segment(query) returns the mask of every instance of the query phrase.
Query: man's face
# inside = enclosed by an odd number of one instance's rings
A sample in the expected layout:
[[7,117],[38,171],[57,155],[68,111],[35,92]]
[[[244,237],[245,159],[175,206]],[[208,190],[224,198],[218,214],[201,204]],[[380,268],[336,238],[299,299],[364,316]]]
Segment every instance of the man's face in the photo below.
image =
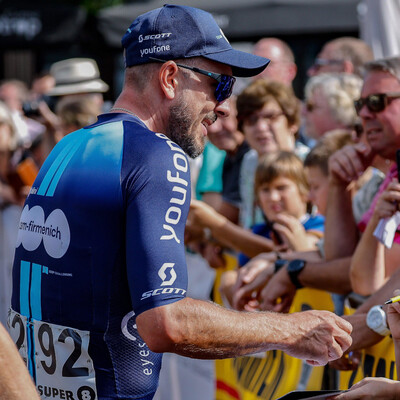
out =
[[247,142],[251,148],[256,150],[259,156],[280,150],[293,151],[295,143],[294,132],[292,132],[287,118],[277,101],[272,98],[264,104],[263,108],[254,112],[243,120],[243,130]]
[[[237,149],[242,143],[244,141],[244,137],[242,133],[237,129],[237,119],[235,113],[233,111],[234,107],[231,106],[231,111],[230,115],[226,118],[219,118],[214,124],[210,125],[207,129],[209,139],[211,143],[215,145],[218,149],[226,151],[228,153],[235,153]],[[231,102],[230,100],[227,101]]]
[[269,58],[271,62],[263,72],[252,78],[256,80],[261,78],[274,80],[282,83],[286,85],[291,86],[297,71],[297,67],[292,61],[288,60],[280,44],[273,39],[265,39],[256,45],[253,50],[253,54],[263,57]]
[[[216,121],[217,117],[229,116],[229,106],[227,101],[219,102],[216,99],[214,93],[219,82],[209,77],[190,71],[181,68],[179,72],[181,75],[180,83],[184,86],[175,99],[169,110],[168,124],[166,130],[166,135],[182,147],[182,148],[190,157],[195,158],[203,152],[207,135],[207,128]],[[204,59],[198,59],[196,67],[218,73],[231,75],[231,68],[225,65]]]
[[[396,149],[400,148],[400,98],[395,99],[389,99],[386,108],[380,112],[373,112],[368,109],[366,105],[363,106],[359,113],[367,140],[373,151],[383,157],[388,159],[395,160]],[[371,94],[375,94],[395,92],[400,92],[400,81],[388,72],[374,71],[368,73],[365,79],[360,98],[364,98]]]
[[320,53],[317,55],[315,63],[308,69],[307,73],[310,77],[324,73],[337,73],[345,71],[345,61],[337,56],[337,49],[335,45],[328,42],[322,49]]
[[317,87],[312,93],[309,98],[306,99],[306,103],[303,107],[303,115],[305,122],[307,136],[318,140],[321,137],[327,132],[331,130],[343,127],[335,118],[332,114],[332,111],[327,98],[324,94],[321,89]]

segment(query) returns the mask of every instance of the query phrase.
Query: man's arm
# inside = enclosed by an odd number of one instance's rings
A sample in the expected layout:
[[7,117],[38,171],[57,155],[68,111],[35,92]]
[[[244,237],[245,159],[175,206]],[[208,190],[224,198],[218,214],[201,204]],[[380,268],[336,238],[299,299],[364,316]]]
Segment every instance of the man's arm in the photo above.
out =
[[398,204],[400,200],[400,184],[397,182],[391,182],[385,191],[381,194],[376,203],[375,208],[353,256],[351,265],[350,274],[353,289],[355,292],[365,296],[369,295],[379,289],[387,280],[393,271],[397,269],[399,264],[400,246],[395,242],[390,249],[386,249],[374,235],[374,232],[380,220],[384,218],[388,218],[393,216],[397,210]]
[[15,346],[12,340],[3,326],[0,323],[0,400],[39,400],[39,396],[35,389],[35,387],[26,367]]
[[376,344],[385,337],[371,330],[366,324],[366,317],[370,308],[375,305],[384,304],[385,301],[393,296],[394,291],[400,287],[400,269],[395,272],[386,284],[380,289],[364,301],[357,309],[353,315],[343,317],[353,325],[353,329],[352,334],[353,342],[348,351],[358,350],[372,346]]
[[351,330],[350,325],[341,318],[327,311],[309,311],[291,314],[279,314],[267,312],[253,313],[240,312],[229,310],[208,302],[186,298],[171,304],[154,308],[144,312],[137,317],[137,325],[139,333],[151,350],[157,352],[172,352],[189,357],[209,359],[220,358],[227,358],[276,349],[284,351],[294,357],[304,359],[312,365],[324,365],[330,360],[340,357],[351,343],[349,334]]
[[260,235],[255,234],[248,230],[236,224],[217,212],[211,207],[200,201],[192,200],[186,227],[189,232],[192,227],[196,228],[201,227],[209,228],[213,238],[223,245],[230,248],[243,253],[249,257],[253,257],[263,252],[271,251],[275,248],[273,241]]
[[359,144],[346,146],[334,153],[329,160],[329,192],[325,226],[325,256],[327,260],[351,256],[358,242],[358,230],[354,219],[352,210],[351,193],[349,189],[349,184],[358,179],[372,160],[371,150],[362,143],[357,143]]

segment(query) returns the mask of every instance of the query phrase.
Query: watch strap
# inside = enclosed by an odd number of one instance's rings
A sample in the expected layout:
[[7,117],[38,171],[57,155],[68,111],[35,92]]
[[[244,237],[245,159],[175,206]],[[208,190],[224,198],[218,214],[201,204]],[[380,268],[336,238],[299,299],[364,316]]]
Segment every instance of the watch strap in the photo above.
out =
[[281,258],[280,258],[276,260],[275,263],[274,273],[276,273],[283,267],[288,264],[288,261]]
[[296,288],[299,289],[304,287],[300,282],[298,278],[298,276],[300,273],[304,268],[306,264],[307,263],[303,260],[296,259],[289,262],[287,270],[291,281]]

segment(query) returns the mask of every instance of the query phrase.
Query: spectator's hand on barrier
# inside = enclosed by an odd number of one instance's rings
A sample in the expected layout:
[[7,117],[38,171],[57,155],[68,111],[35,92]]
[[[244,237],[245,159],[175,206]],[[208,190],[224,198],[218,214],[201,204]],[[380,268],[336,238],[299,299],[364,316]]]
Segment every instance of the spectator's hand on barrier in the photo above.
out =
[[398,206],[400,202],[400,184],[397,180],[393,180],[382,193],[378,199],[374,209],[374,218],[378,219],[391,217],[398,210]]
[[352,341],[350,335],[352,330],[352,326],[342,318],[328,311],[323,311],[311,310],[288,315],[289,324],[286,335],[291,335],[292,343],[289,349],[284,349],[290,356],[305,359],[308,364],[315,366],[320,366],[325,365],[330,361],[340,358],[349,347]]
[[259,309],[259,294],[261,289],[268,283],[269,279],[273,276],[275,268],[275,261],[276,257],[275,253],[263,253],[253,258],[245,265],[239,269],[236,283],[234,287],[232,299],[232,305],[235,309],[240,310],[253,311]]
[[392,380],[385,378],[374,378],[368,377],[353,385],[349,391],[333,396],[327,398],[333,400],[356,400],[360,399],[367,400],[374,400],[378,399],[385,400],[391,400],[399,398],[400,392],[400,382]]
[[354,145],[348,145],[335,152],[329,159],[329,170],[330,182],[333,183],[343,185],[343,184],[347,185],[358,179],[369,165],[370,165],[375,154],[363,143],[358,143]]
[[285,213],[280,213],[276,218],[276,220],[273,225],[274,229],[279,233],[282,239],[287,245],[291,250],[298,251],[303,251],[310,250],[310,247],[306,233],[306,231],[303,225],[298,218],[292,216]]
[[[400,341],[400,302],[396,302],[388,305],[386,311],[388,325],[391,332],[392,337],[394,341]],[[400,290],[396,289],[393,294],[393,296],[399,296],[400,294]],[[397,367],[400,368],[400,366]]]
[[273,276],[262,290],[260,294],[260,309],[265,311],[288,312],[293,301],[293,299],[296,293],[296,288],[291,281],[285,266],[276,273]]

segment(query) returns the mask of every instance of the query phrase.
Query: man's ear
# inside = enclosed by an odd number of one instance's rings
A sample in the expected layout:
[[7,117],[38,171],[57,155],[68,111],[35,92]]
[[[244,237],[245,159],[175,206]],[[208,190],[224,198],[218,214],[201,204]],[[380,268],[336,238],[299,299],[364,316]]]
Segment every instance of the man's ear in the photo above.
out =
[[171,100],[175,98],[179,82],[177,75],[179,70],[178,66],[172,61],[168,61],[162,65],[159,71],[158,80],[162,91],[167,99]]

